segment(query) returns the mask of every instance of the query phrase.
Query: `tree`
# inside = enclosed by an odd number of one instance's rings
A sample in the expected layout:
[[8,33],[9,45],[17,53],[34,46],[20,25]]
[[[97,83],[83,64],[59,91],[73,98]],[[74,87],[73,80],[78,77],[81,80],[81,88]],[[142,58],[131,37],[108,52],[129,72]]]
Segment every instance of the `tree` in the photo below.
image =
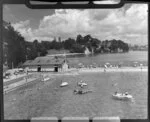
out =
[[25,60],[25,55],[26,51],[25,46],[25,41],[24,37],[22,37],[20,33],[14,30],[14,29],[11,25],[10,23],[4,22],[3,25],[3,44],[5,43],[8,45],[4,47],[6,48],[4,49],[7,49],[7,51],[3,52],[3,56],[7,55],[7,57],[5,57],[5,61],[6,59],[8,63],[8,67],[11,68],[12,68],[12,64],[14,67],[18,67],[17,66],[20,62],[24,62]]
[[84,53],[85,48],[83,47],[79,44],[75,44],[71,47],[73,48],[69,51],[72,53]]
[[82,44],[83,40],[83,37],[79,34],[78,36],[77,34],[76,43],[78,44]]
[[69,49],[69,50],[74,46],[72,45],[76,44],[75,40],[70,38],[69,37],[66,41],[65,39],[64,46],[65,49]]

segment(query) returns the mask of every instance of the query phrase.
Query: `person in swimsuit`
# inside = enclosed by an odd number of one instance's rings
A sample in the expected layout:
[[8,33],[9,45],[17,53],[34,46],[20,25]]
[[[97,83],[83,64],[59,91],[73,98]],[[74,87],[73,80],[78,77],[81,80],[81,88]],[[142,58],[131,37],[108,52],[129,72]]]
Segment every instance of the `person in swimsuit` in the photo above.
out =
[[128,95],[128,92],[125,92],[125,95]]
[[116,90],[115,94],[116,96],[118,92]]

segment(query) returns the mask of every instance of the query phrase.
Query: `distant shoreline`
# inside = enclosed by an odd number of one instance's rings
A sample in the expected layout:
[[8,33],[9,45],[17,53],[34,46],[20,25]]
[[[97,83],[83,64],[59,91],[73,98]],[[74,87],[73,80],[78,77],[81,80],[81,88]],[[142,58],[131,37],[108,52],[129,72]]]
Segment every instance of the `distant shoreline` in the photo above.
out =
[[83,73],[87,73],[102,72],[142,72],[140,71],[144,72],[148,72],[148,67],[146,66],[141,68],[139,67],[128,67],[114,68],[79,68],[81,69],[72,68],[69,70],[67,71],[69,72],[63,72],[63,74],[74,73],[74,72]]
[[[118,68],[114,67],[108,68],[101,68],[103,67],[97,68],[79,68],[81,69],[74,68],[70,68],[70,69],[66,71],[59,72],[55,73],[57,72],[31,72],[31,74],[38,73],[52,75],[57,76],[61,75],[59,76],[64,75],[78,75],[78,73],[100,73],[115,72],[113,73],[117,72],[115,73],[120,72],[148,72],[148,68],[147,66],[143,66],[141,70],[141,67],[124,67]],[[7,80],[5,79],[3,79],[4,82],[11,81],[19,78],[21,77],[15,77],[15,78]],[[26,75],[22,76],[22,77],[26,77],[24,76]]]
[[85,72],[90,72],[88,73],[93,72],[140,72],[140,71],[144,72],[148,72],[148,67],[143,67],[142,69],[140,68],[134,68],[128,67],[125,67],[121,68],[97,68],[93,69],[95,68],[91,69],[80,69],[79,71],[80,73]]

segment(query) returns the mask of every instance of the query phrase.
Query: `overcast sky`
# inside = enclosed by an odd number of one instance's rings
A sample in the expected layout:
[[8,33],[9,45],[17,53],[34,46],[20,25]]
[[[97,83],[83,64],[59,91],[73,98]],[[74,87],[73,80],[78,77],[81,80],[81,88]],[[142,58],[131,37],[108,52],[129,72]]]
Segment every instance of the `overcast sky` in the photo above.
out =
[[147,13],[148,7],[146,4],[126,4],[125,6],[119,9],[85,9],[81,10],[75,9],[60,9],[56,10],[52,9],[48,10],[32,10],[23,5],[5,5],[3,11],[3,17],[5,21],[12,23],[12,26],[24,36],[27,41],[32,41],[37,38],[39,41],[44,40],[51,40],[55,37],[61,37],[62,40],[70,37],[75,38],[79,34],[84,36],[88,34],[101,40],[112,39],[120,39],[128,43],[134,44],[138,44],[143,45],[148,43],[148,11]]

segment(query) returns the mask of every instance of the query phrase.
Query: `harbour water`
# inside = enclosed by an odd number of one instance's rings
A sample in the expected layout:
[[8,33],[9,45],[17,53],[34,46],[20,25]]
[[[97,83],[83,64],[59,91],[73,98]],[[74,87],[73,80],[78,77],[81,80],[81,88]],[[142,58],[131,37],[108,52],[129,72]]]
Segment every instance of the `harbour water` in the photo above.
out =
[[95,63],[99,65],[102,65],[108,62],[112,64],[116,65],[120,63],[125,66],[133,66],[136,61],[138,65],[139,64],[141,63],[145,66],[149,65],[148,64],[148,51],[130,51],[127,53],[117,53],[109,54],[111,53],[105,54],[101,54],[90,56],[91,55],[87,56],[84,55],[71,58],[69,58],[71,64],[73,65],[77,65],[78,63],[82,63],[86,65],[89,65]]
[[[146,119],[147,117],[148,102],[147,91],[148,77],[147,72],[127,72],[113,73],[107,72],[106,74],[100,73],[91,73],[81,74],[75,78],[78,80],[81,80],[81,78],[84,82],[85,80],[88,85],[88,89],[93,90],[93,93],[91,93],[81,96],[72,96],[72,91],[71,89],[67,89],[67,90],[63,92],[61,99],[61,105],[62,107],[60,111],[61,111],[61,116],[77,116],[100,117],[98,116],[103,117],[107,116],[109,117],[114,116],[118,116],[122,119]],[[133,100],[130,101],[118,100],[112,98],[112,94],[116,91],[117,91],[121,93],[127,92],[126,91],[133,96]],[[66,76],[65,80],[69,79]],[[113,84],[118,84],[114,87]]]
[[[122,119],[146,119],[147,117],[148,97],[148,72],[107,72],[106,74],[102,73],[92,73],[88,72],[90,73],[79,74],[81,75],[75,77],[76,81],[80,81],[81,79],[87,83],[88,83],[88,89],[92,89],[94,92],[90,94],[83,96],[74,96],[72,95],[72,91],[73,85],[76,83],[71,83],[71,88],[66,89],[62,93],[61,100],[60,98],[60,103],[61,109],[59,109],[60,113],[59,115],[52,112],[54,116],[61,116],[59,117],[68,116],[83,116],[87,117],[108,116],[118,116]],[[82,64],[89,65],[95,63],[101,65],[102,65],[107,62],[111,63],[112,64],[117,64],[121,62],[122,62],[122,65],[127,66],[133,66],[134,62],[137,62],[137,64],[141,64],[141,63],[145,66],[147,66],[148,60],[148,52],[146,51],[131,51],[127,53],[105,54],[101,54],[93,56],[83,56],[72,58],[72,62],[75,62],[75,64],[80,63],[84,63]],[[126,101],[114,100],[111,95],[116,91],[120,92],[122,93],[126,91],[127,91],[132,95],[134,99],[131,101]],[[74,78],[70,76],[70,77],[65,76],[67,77],[63,77],[64,82],[65,81],[74,81]],[[114,87],[113,84],[117,84]]]
[[[118,116],[122,119],[147,119],[148,99],[148,72],[142,70],[137,72],[131,71],[121,72],[123,71],[117,72],[89,72],[83,73],[81,72],[77,75],[64,75],[56,76],[43,84],[43,83],[37,80],[33,83],[28,85],[8,94],[4,95],[4,111],[5,119],[29,119],[33,117],[54,117],[54,116],[59,118],[64,117],[91,117]],[[90,57],[76,57],[71,59],[75,62],[81,62],[85,64],[90,64],[94,62],[100,64],[108,62],[112,64],[114,63],[123,62],[123,64],[130,65],[134,62],[138,62],[147,65],[148,59],[148,52],[144,51],[134,51],[129,53],[109,54],[102,54]],[[74,95],[73,91],[76,87],[77,81],[81,80],[85,81],[89,85],[85,88],[93,91],[94,92],[83,95]],[[127,91],[134,97],[133,101],[128,101],[116,100],[112,98],[112,94],[116,91],[123,93]],[[62,81],[68,82],[69,86],[61,88],[59,86]],[[52,73],[47,75],[52,76]],[[12,104],[12,99],[15,99]]]

